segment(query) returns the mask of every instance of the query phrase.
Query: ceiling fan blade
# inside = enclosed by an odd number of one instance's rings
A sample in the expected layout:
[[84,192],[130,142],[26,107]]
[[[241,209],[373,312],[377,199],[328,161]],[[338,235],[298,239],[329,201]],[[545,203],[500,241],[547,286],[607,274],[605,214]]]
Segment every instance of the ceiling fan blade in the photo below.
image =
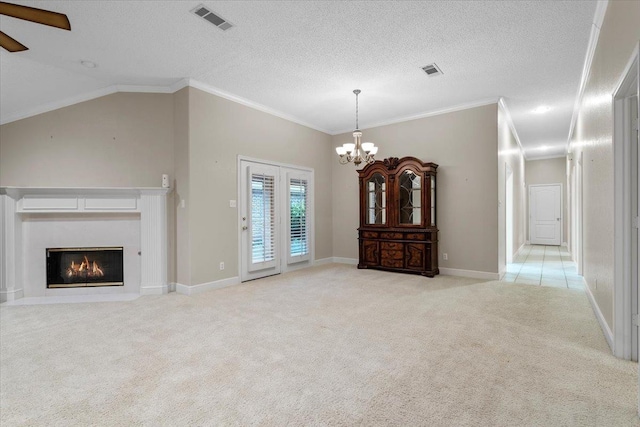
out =
[[12,4],[4,2],[0,2],[0,14],[45,25],[67,30],[71,30],[70,22],[65,14],[20,5]]
[[28,50],[28,48],[17,41],[11,37],[0,31],[0,46],[10,52],[18,52]]

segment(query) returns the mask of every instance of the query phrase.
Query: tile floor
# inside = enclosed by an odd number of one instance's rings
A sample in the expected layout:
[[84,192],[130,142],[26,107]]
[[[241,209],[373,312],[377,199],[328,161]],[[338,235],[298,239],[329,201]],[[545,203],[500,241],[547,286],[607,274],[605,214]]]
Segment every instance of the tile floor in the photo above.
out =
[[557,246],[525,245],[516,258],[513,263],[507,265],[507,270],[501,281],[525,284],[573,289],[584,291],[582,276],[579,276],[576,271],[576,266],[571,257],[566,247]]

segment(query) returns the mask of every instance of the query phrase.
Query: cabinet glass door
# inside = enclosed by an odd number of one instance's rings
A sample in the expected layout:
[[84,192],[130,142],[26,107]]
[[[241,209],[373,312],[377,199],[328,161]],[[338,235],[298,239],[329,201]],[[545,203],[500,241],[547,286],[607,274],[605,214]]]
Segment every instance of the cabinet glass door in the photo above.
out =
[[405,225],[418,225],[422,223],[421,213],[422,205],[422,181],[420,175],[410,170],[406,170],[401,175],[399,181],[399,223]]
[[366,216],[366,224],[386,224],[386,184],[384,176],[379,173],[375,173],[366,183],[366,201],[367,205]]
[[430,214],[431,222],[430,226],[435,226],[436,224],[436,187],[435,176],[431,176],[430,179],[430,202],[431,210]]

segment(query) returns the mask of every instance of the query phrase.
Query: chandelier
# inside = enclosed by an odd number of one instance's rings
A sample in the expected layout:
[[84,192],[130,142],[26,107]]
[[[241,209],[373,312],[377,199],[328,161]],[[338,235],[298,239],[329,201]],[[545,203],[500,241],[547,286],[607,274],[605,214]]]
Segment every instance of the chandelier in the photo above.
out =
[[377,153],[378,149],[372,142],[361,143],[362,133],[359,129],[358,122],[358,96],[361,92],[358,88],[352,92],[356,95],[356,128],[353,133],[354,143],[346,143],[341,146],[336,147],[336,151],[340,158],[339,160],[340,164],[354,163],[357,166],[363,162],[368,163],[372,163],[375,161],[374,156]]

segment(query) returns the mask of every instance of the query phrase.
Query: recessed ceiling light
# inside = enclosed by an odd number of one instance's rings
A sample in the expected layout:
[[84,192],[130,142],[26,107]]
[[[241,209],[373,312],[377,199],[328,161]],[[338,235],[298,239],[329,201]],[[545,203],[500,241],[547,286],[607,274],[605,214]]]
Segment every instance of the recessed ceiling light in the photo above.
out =
[[544,105],[538,107],[533,110],[533,113],[538,114],[543,114],[551,110],[551,107],[545,106]]
[[81,63],[84,67],[89,68],[96,68],[97,66],[97,64],[91,61],[83,60],[82,59]]

